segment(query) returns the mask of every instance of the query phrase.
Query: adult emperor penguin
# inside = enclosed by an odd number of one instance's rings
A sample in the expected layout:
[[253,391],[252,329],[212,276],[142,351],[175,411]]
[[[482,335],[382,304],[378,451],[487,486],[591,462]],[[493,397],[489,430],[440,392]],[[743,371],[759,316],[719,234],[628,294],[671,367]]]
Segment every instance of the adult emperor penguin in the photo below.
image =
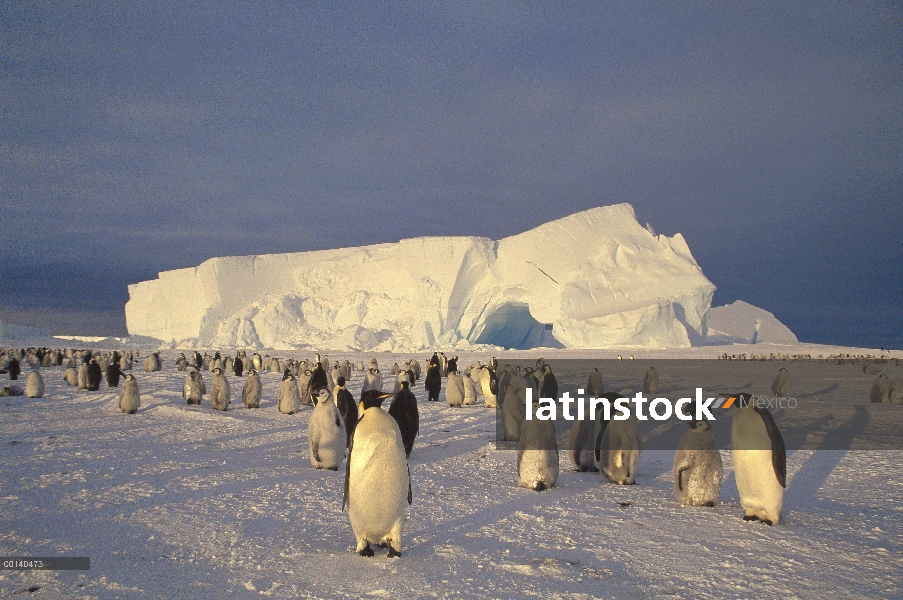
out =
[[410,455],[416,437],[419,431],[419,411],[416,396],[410,391],[408,382],[404,380],[401,384],[401,388],[394,398],[388,410],[388,414],[394,418],[398,425],[401,434],[406,457]]
[[676,450],[673,465],[674,492],[677,503],[686,506],[714,506],[719,503],[723,472],[723,466],[715,435],[709,423],[703,420],[696,420],[691,423],[690,428],[680,439]]
[[487,365],[481,368],[479,379],[479,385],[485,401],[485,408],[497,408],[498,381],[495,370],[491,366]]
[[92,358],[87,365],[86,373],[87,381],[87,390],[91,391],[95,391],[99,390],[102,378],[100,366],[97,362],[96,358]]
[[308,427],[308,436],[310,459],[312,466],[318,469],[325,469],[337,471],[345,457],[345,451],[347,444],[347,436],[345,426],[336,404],[331,399],[327,388],[321,388],[316,399],[316,404],[310,417]]
[[559,455],[553,420],[541,420],[534,414],[532,420],[525,420],[522,425],[518,445],[517,467],[518,483],[520,487],[541,491],[555,486],[559,472]]
[[587,390],[586,390],[590,397],[599,398],[604,392],[604,386],[601,374],[597,368],[594,368],[589,375],[587,383]]
[[450,408],[451,407],[460,407],[463,405],[465,392],[464,382],[459,371],[455,370],[449,372],[446,388],[446,400]]
[[[600,410],[594,428],[594,456],[597,468],[604,473],[612,483],[627,485],[635,483],[637,467],[641,456],[641,439],[636,415],[632,412],[627,420],[616,420],[604,421],[604,415]],[[604,395],[613,406],[619,397],[627,397],[631,395],[622,391],[622,394],[609,393]]]
[[339,377],[336,381],[336,387],[334,391],[335,403],[344,422],[346,431],[346,447],[350,444],[359,415],[358,407],[351,393],[346,387],[346,381],[344,377]]
[[189,405],[195,404],[200,405],[205,391],[205,387],[200,374],[196,368],[192,367],[188,369],[185,381],[183,385],[183,397]]
[[123,382],[119,403],[119,407],[122,412],[128,414],[134,414],[140,406],[140,395],[136,378],[131,374],[127,374]]
[[749,393],[733,394],[739,401],[739,407],[732,421],[731,447],[735,476],[741,504],[745,511],[744,520],[760,520],[770,525],[779,523],[782,515],[784,489],[786,485],[786,456],[784,442],[772,416],[766,408],[753,405],[750,401],[752,397]]
[[[295,378],[288,372],[284,377],[279,389],[277,397],[278,401],[278,408],[281,413],[291,415],[300,410],[301,406],[301,400],[300,393]],[[312,397],[314,397],[324,387],[314,390]]]
[[438,401],[441,388],[441,365],[431,363],[428,368],[424,383],[424,386],[428,395],[428,401],[433,402]]
[[658,394],[659,381],[657,372],[654,366],[651,365],[644,378],[643,387],[644,394]]
[[262,387],[260,378],[258,374],[255,370],[251,369],[247,374],[242,393],[242,401],[246,408],[259,408],[262,395]]
[[789,377],[786,368],[781,368],[771,386],[772,393],[776,396],[783,397],[787,395],[789,384]]
[[210,394],[211,409],[222,411],[227,411],[230,403],[231,393],[230,386],[227,379],[223,374],[221,368],[217,367],[213,369],[213,376]]
[[105,377],[108,387],[118,387],[119,383],[119,378],[123,375],[118,361],[111,361],[106,370]]
[[405,502],[412,504],[410,475],[401,434],[396,421],[380,408],[383,400],[391,395],[375,390],[367,390],[361,397],[361,415],[354,432],[347,462],[343,508],[347,503],[349,516],[356,539],[356,551],[363,556],[374,556],[369,543],[389,545],[389,557],[400,557],[402,548],[402,533],[405,517]]
[[243,360],[240,356],[236,356],[232,364],[232,368],[233,372],[236,377],[241,377],[243,373],[244,369],[244,364]]
[[[569,448],[569,455],[574,466],[581,472],[597,472],[598,470],[594,458],[594,436],[595,421],[591,420],[588,415],[583,420],[575,419],[570,433]],[[599,397],[597,394],[591,397]],[[594,369],[597,374],[598,370]]]
[[29,398],[41,398],[44,394],[44,384],[42,376],[38,370],[34,370],[29,373],[26,381],[25,390],[25,396]]

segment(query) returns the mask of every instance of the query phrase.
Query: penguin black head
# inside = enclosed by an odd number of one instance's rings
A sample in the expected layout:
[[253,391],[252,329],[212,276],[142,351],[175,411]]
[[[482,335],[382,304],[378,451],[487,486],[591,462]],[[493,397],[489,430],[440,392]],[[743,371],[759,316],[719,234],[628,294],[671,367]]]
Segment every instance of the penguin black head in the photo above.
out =
[[407,389],[409,385],[410,382],[406,379],[403,380],[399,382],[402,388]]
[[284,371],[283,376],[283,381],[293,377],[290,371],[287,367]]
[[362,394],[360,402],[362,411],[374,407],[380,407],[385,399],[392,396],[394,394],[384,392],[377,390],[367,390]]
[[336,383],[338,387],[344,387],[346,382],[345,378],[343,376],[339,376],[336,380]]

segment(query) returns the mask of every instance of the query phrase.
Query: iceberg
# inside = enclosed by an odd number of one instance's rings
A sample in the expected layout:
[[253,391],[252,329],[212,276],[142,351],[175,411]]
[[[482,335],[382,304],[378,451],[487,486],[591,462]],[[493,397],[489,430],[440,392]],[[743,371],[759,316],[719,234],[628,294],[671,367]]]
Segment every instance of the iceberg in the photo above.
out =
[[681,234],[659,235],[638,223],[631,204],[621,204],[582,211],[499,241],[481,237],[450,236],[418,237],[393,243],[306,252],[212,258],[195,267],[161,272],[157,279],[129,285],[125,314],[129,334],[153,337],[177,346],[345,350],[408,351],[439,347],[472,348],[482,345],[516,349],[550,346],[571,348],[652,347],[686,347],[706,339],[706,319],[715,287],[703,274]]
[[733,303],[724,306],[714,307],[710,309],[707,321],[708,329],[706,340],[706,344],[729,344],[736,343],[745,344],[768,343],[798,343],[797,336],[772,313],[738,299]]

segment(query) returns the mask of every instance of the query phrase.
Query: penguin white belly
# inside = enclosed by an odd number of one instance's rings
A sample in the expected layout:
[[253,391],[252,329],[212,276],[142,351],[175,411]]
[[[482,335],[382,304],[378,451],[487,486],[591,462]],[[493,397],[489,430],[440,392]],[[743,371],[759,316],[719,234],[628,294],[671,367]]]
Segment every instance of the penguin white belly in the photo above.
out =
[[745,519],[749,520],[755,518],[775,524],[779,522],[782,515],[784,489],[775,473],[771,447],[771,440],[763,420],[751,409],[741,409],[735,417],[732,426],[732,453],[736,483],[739,493],[741,506],[745,509]]
[[394,419],[380,409],[367,409],[357,426],[350,461],[349,494],[349,516],[357,542],[356,550],[360,552],[370,543],[387,543],[400,552],[402,548],[402,531],[405,515],[405,510],[410,484],[407,464],[400,432]]

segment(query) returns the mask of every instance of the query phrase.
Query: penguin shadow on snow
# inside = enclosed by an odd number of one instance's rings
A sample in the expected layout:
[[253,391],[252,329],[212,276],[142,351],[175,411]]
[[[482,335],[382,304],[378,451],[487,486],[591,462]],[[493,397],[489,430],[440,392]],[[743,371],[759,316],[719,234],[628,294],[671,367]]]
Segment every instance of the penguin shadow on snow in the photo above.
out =
[[[833,504],[831,500],[818,500],[817,494],[837,466],[847,453],[855,438],[868,428],[871,418],[865,407],[859,404],[850,419],[840,426],[829,430],[822,443],[813,452],[803,465],[794,472],[789,481],[786,496],[792,506],[807,506]],[[827,431],[817,423],[824,421],[826,425],[833,419],[833,415],[829,415],[812,425],[812,431]],[[844,513],[849,508],[845,506],[837,509]]]
[[794,397],[797,398],[804,398],[815,397],[825,395],[835,391],[839,388],[839,384],[835,383],[821,390],[800,394],[795,394]]

